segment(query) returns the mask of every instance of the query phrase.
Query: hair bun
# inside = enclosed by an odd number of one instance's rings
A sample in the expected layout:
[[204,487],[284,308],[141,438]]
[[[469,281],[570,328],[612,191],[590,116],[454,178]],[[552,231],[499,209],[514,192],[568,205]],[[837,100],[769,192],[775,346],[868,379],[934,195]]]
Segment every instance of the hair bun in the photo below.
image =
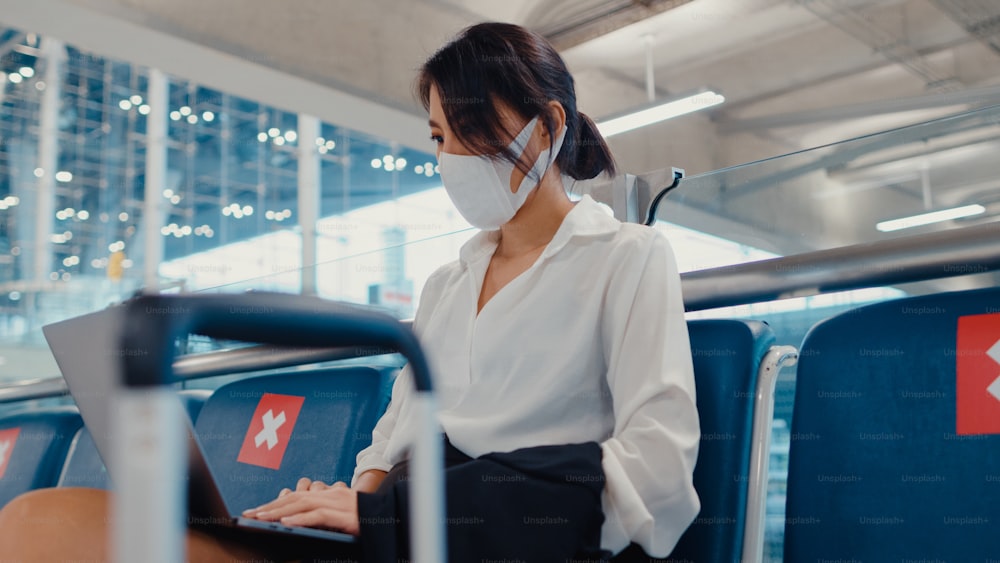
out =
[[612,177],[616,171],[616,165],[610,150],[593,120],[582,112],[577,111],[578,124],[575,142],[575,158],[562,169],[568,174],[578,180],[585,180],[594,178],[603,172]]

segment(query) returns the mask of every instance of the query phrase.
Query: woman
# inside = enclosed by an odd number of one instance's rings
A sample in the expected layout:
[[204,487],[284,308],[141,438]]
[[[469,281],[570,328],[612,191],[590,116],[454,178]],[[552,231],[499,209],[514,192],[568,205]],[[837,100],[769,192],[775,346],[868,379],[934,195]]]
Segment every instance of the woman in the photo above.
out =
[[[700,507],[691,479],[700,440],[691,359],[676,266],[666,239],[648,227],[618,222],[588,196],[575,203],[566,196],[565,182],[614,173],[613,158],[592,121],[577,110],[573,80],[557,52],[541,37],[515,25],[488,23],[470,27],[426,61],[417,82],[436,146],[442,181],[459,212],[480,231],[461,250],[459,260],[437,270],[426,283],[413,326],[426,350],[438,390],[441,424],[446,436],[449,550],[452,560],[517,558],[526,561],[550,561],[578,557],[603,559],[636,542],[650,555],[667,556]],[[406,459],[412,439],[410,373],[404,369],[394,385],[391,403],[374,430],[372,445],[359,453],[353,484],[328,485],[304,479],[271,502],[244,515],[291,525],[322,527],[360,535],[367,562],[408,557]],[[70,510],[102,514],[104,499],[90,490],[87,504],[65,502],[73,492],[44,491],[25,495],[0,514],[0,529],[44,512],[47,504],[70,504]],[[193,531],[188,542],[192,560],[240,552],[260,555],[262,547]],[[42,533],[36,529],[11,532],[10,538]],[[276,558],[301,556],[271,551],[264,554]]]

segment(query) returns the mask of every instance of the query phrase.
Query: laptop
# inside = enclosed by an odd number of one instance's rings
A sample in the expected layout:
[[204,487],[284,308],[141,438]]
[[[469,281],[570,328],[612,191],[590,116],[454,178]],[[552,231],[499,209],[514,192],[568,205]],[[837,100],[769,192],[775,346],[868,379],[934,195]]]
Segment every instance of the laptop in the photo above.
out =
[[[113,398],[118,386],[121,368],[120,338],[123,307],[115,306],[101,311],[44,326],[43,333],[105,465],[110,478],[114,480],[116,469],[111,465],[114,435],[112,418]],[[287,535],[355,544],[357,538],[350,534],[304,527],[289,527],[276,522],[268,522],[239,516],[244,507],[235,509],[227,504],[195,433],[191,422],[178,398],[178,419],[183,421],[189,449],[188,511],[192,521],[211,522],[248,531]]]

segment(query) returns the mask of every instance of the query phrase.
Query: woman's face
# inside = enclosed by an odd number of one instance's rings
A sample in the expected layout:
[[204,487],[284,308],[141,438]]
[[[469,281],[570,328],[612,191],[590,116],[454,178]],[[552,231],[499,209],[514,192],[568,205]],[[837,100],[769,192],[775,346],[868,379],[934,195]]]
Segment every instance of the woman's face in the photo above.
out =
[[[473,155],[455,136],[446,120],[440,95],[436,86],[431,85],[429,93],[429,122],[432,140],[436,143],[436,154],[439,160],[442,152],[457,155]],[[497,149],[508,146],[512,142],[515,135],[523,129],[527,122],[506,106],[501,104],[496,107],[502,124],[506,132],[501,139],[497,139]],[[548,146],[548,136],[543,123],[539,121],[521,158],[529,168],[534,163],[541,151]],[[515,193],[525,174],[515,166],[509,188]]]

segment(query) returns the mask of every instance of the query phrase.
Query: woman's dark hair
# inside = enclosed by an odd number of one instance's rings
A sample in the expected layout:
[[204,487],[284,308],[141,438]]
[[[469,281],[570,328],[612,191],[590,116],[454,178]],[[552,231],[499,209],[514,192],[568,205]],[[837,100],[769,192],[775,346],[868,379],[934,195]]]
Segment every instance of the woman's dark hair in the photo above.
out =
[[558,52],[542,37],[517,25],[501,23],[483,23],[467,28],[428,59],[421,69],[417,81],[418,93],[425,109],[429,109],[431,85],[437,88],[448,124],[459,141],[471,152],[505,158],[527,173],[527,168],[501,139],[510,138],[518,132],[506,132],[494,103],[502,102],[526,119],[540,115],[553,143],[558,134],[549,101],[561,102],[565,111],[567,132],[556,162],[562,173],[578,180],[591,179],[603,172],[613,176],[616,162],[592,119],[577,111],[574,81]]

